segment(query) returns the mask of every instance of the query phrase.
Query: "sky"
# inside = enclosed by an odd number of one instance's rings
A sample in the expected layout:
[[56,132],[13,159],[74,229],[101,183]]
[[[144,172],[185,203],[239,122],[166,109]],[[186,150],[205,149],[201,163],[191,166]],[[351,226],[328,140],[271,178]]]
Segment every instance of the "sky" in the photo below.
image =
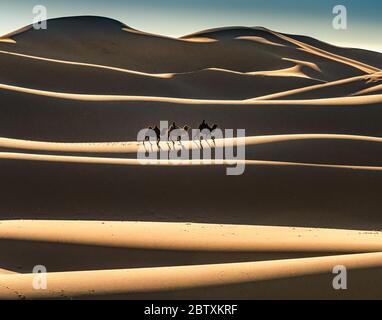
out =
[[[382,38],[379,33],[382,29],[382,1],[378,0],[244,0],[195,0],[189,1],[179,0],[60,0],[0,0],[0,34],[5,34],[32,23],[33,15],[32,10],[35,5],[43,5],[47,7],[48,18],[81,15],[95,15],[113,18],[122,22],[133,28],[148,32],[170,36],[177,37],[210,28],[232,26],[260,26],[286,33],[308,35],[321,40],[342,46],[363,48],[382,52]],[[348,21],[346,30],[337,30],[333,28],[332,21],[335,16],[332,11],[335,5],[344,5],[347,9]]]

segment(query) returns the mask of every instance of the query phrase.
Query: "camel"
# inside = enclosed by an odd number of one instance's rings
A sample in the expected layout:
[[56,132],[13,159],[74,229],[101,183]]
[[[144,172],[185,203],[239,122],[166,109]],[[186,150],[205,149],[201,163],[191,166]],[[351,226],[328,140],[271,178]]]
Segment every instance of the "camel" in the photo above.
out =
[[[216,124],[214,124],[211,128],[208,124],[204,119],[203,121],[199,126],[198,128],[201,133],[203,130],[207,130],[209,131],[209,135],[213,141],[214,145],[215,143],[215,138],[212,134],[213,131],[218,128],[218,125]],[[201,146],[202,146],[201,142],[202,138],[199,134],[199,139]]]
[[[154,131],[155,134],[157,139],[157,144],[159,148],[160,137],[162,135],[160,134],[160,130],[157,125],[156,127],[155,125],[155,127],[149,126],[147,129],[148,132],[150,130]],[[146,135],[144,140],[143,143],[145,146],[145,142],[149,142],[151,146],[150,137],[149,135]]]
[[155,132],[157,139],[157,145],[159,149],[160,147],[159,142],[160,144],[161,133],[159,128],[156,124],[155,126],[152,130]]
[[[168,140],[171,141],[172,141],[174,147],[175,143],[171,136],[171,132],[175,131],[173,130],[181,129],[185,130],[187,132],[191,129],[188,125],[182,126],[184,127],[179,127],[173,122],[168,130]],[[181,136],[177,136],[177,141],[180,142],[181,140]]]

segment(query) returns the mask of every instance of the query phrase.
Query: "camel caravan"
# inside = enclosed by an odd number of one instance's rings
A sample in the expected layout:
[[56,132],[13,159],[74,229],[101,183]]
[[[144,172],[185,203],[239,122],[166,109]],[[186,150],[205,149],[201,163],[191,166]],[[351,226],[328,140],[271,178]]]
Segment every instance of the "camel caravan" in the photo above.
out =
[[[171,123],[170,127],[164,126],[164,129],[161,130],[157,125],[149,127],[145,129],[146,133],[144,138],[143,143],[151,143],[151,137],[155,136],[157,146],[160,150],[160,142],[163,141],[167,142],[167,143],[170,148],[170,141],[174,147],[176,142],[181,144],[182,138],[186,137],[190,138],[188,134],[192,129],[189,125],[185,125],[182,127],[177,126],[175,122]],[[204,119],[199,126],[197,130],[192,130],[196,133],[193,135],[191,140],[198,140],[201,148],[203,148],[202,139],[207,140],[211,139],[215,145],[215,138],[220,135],[215,131],[218,129],[218,125],[214,123],[211,127]]]
[[[242,139],[235,138],[245,138],[245,129],[236,129],[236,137],[234,137],[234,129],[229,129],[221,130],[217,124],[209,125],[204,119],[197,129],[192,129],[189,125],[179,126],[173,121],[170,126],[168,121],[160,121],[160,126],[150,126],[138,132],[137,140],[140,144],[137,156],[137,160],[142,160],[142,164],[156,164],[159,156],[159,160],[164,161],[174,161],[175,164],[189,163],[188,160],[195,160],[191,163],[215,164],[224,164],[233,165],[236,167],[227,168],[227,175],[239,175],[243,174],[245,167],[245,144]],[[238,139],[242,142],[237,143]]]

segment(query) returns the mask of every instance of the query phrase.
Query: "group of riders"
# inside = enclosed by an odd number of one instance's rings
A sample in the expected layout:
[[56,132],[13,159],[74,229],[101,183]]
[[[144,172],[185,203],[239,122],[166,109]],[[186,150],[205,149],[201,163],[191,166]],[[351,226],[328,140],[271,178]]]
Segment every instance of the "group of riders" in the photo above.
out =
[[[213,131],[217,129],[219,125],[215,124],[211,126],[204,120],[203,120],[201,124],[198,127],[199,131],[197,132],[202,133],[207,133],[207,136],[211,137],[211,139],[215,142],[214,140]],[[174,144],[175,144],[173,133],[173,131],[180,129],[184,130],[186,132],[190,132],[188,131],[192,128],[190,126],[186,125],[182,127],[177,126],[175,122],[173,122],[165,134],[166,137],[167,135],[167,142],[170,141]],[[155,134],[158,147],[162,136],[160,128],[156,125],[154,127],[150,126],[149,125],[148,130],[152,130]],[[198,138],[201,143],[201,141],[203,137],[204,136],[199,134],[195,137],[192,138]],[[176,139],[179,143],[181,139],[181,136],[177,135],[176,134]],[[150,140],[149,136],[145,136],[145,141],[150,141]]]

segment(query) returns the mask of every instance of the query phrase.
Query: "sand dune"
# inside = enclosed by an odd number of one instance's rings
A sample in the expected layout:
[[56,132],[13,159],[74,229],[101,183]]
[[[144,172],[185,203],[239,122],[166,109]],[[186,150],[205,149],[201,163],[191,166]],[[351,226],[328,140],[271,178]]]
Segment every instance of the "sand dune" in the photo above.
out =
[[68,156],[48,155],[17,153],[0,152],[0,159],[36,161],[49,162],[58,162],[84,164],[98,164],[119,165],[142,166],[211,166],[215,165],[219,166],[248,165],[282,166],[303,167],[309,167],[326,168],[369,171],[382,171],[382,166],[357,166],[349,165],[329,164],[307,163],[280,162],[274,161],[248,160],[237,160],[233,159],[229,160],[213,159],[188,160],[168,159],[163,160],[141,159],[114,158],[96,157]]
[[13,40],[8,38],[0,38],[0,42],[5,43],[10,43],[14,44],[17,42]]
[[[53,142],[35,141],[5,138],[0,138],[0,148],[51,151],[88,152],[113,153],[137,153],[142,146],[144,142],[99,142],[77,143],[67,143]],[[225,144],[230,145],[244,145],[249,146],[259,144],[265,144],[279,142],[302,140],[345,140],[371,142],[382,142],[382,138],[378,137],[359,136],[353,135],[327,134],[295,134],[293,135],[283,135],[257,136],[238,138],[233,138],[215,139],[215,143],[211,140],[204,141],[212,148],[223,147]],[[154,144],[152,147],[152,151],[180,149],[200,149],[200,145],[192,141],[182,141],[181,145],[178,143],[170,146],[165,142],[159,142],[160,149]]]
[[379,68],[373,67],[364,63],[342,56],[336,54],[313,46],[309,44],[305,43],[282,34],[269,31],[282,39],[294,44],[304,50],[311,53],[343,63],[347,64],[353,67],[357,68],[366,73],[373,74],[373,73],[381,71]]
[[377,94],[365,96],[355,96],[336,98],[308,99],[302,100],[270,100],[265,101],[256,99],[240,100],[225,100],[203,99],[180,98],[148,96],[105,95],[78,94],[40,90],[3,84],[0,84],[0,89],[15,92],[54,98],[83,101],[122,101],[145,102],[162,102],[174,104],[178,103],[183,104],[192,104],[196,105],[200,104],[213,105],[243,105],[254,106],[258,105],[279,106],[291,106],[295,105],[310,106],[315,106],[319,105],[323,106],[348,105],[363,105],[379,103],[382,101],[382,95]]
[[[272,31],[260,28],[239,28],[217,29],[218,33],[223,34],[219,41],[209,42],[191,41],[196,38],[211,38],[210,34],[202,33],[196,36],[187,36],[180,39],[173,39],[137,31],[115,20],[97,17],[73,17],[69,18],[50,20],[50,26],[47,32],[41,33],[30,28],[5,36],[16,41],[16,45],[4,44],[0,48],[9,51],[55,59],[107,65],[137,71],[155,73],[182,72],[189,72],[214,67],[238,71],[264,71],[267,67],[273,70],[287,68],[293,66],[284,58],[290,58],[310,62],[317,63],[323,71],[322,76],[331,80],[358,75],[364,72],[377,69],[351,59],[327,52],[323,53],[318,48],[309,51],[306,47],[299,48],[296,44],[296,40]],[[262,42],[240,39],[247,36],[256,36],[281,42],[283,46],[276,46]],[[114,59],[107,59],[111,53]],[[81,29],[81,33],[77,33],[77,29]],[[229,46],[225,45],[229,41]]]
[[[248,89],[252,88],[257,90],[259,94],[269,94],[281,87],[287,90],[319,83],[323,81],[313,79],[303,73],[298,66],[290,68],[288,72],[284,71],[264,73],[246,73],[214,68],[199,70],[194,72],[158,74],[141,72],[118,68],[99,65],[50,59],[4,51],[0,51],[0,63],[4,64],[4,73],[1,80],[9,84],[16,84],[20,86],[29,86],[32,82],[35,89],[56,90],[72,93],[95,94],[113,94],[146,95],[182,97],[221,99],[243,99],[252,97]],[[24,68],[17,68],[21,63]],[[278,85],[272,87],[271,83]],[[209,90],[204,89],[208,86]]]
[[84,245],[117,247],[141,249],[172,250],[192,251],[261,252],[369,252],[382,251],[382,233],[361,231],[308,228],[225,225],[181,223],[131,222],[53,221],[17,221],[4,221],[0,223],[0,239]]
[[[103,142],[69,143],[33,141],[5,138],[0,138],[1,159],[13,159],[43,161],[56,161],[80,163],[102,163],[136,165],[141,163],[135,160],[137,152],[149,151],[153,153],[176,151],[190,152],[205,152],[210,148],[214,159],[214,149],[221,148],[225,146],[240,146],[245,149],[246,160],[258,160],[256,161],[246,161],[248,165],[254,164],[311,165],[336,165],[340,168],[352,167],[360,169],[367,167],[380,167],[382,162],[382,150],[381,146],[382,138],[363,136],[327,134],[301,134],[299,135],[285,135],[257,136],[241,138],[232,138],[198,141],[183,141],[182,143],[160,142],[158,147],[156,142]],[[222,155],[216,155],[216,161],[201,161],[200,164],[211,164],[226,165],[230,161],[222,162]],[[174,161],[167,164],[197,165],[199,161]],[[166,165],[165,161],[158,161],[158,165]],[[141,164],[151,164],[147,160]],[[32,150],[35,154],[31,154],[27,152]],[[152,164],[157,164],[153,160]]]
[[15,274],[15,272],[5,269],[0,269],[0,273],[1,275],[6,274]]
[[[172,103],[167,99],[141,99],[121,101],[95,101],[63,99],[30,94],[25,95],[14,91],[0,90],[3,103],[0,112],[0,118],[1,136],[11,137],[29,140],[39,140],[69,142],[108,141],[133,141],[137,139],[137,132],[143,128],[163,120],[175,121],[180,125],[187,124],[195,128],[204,119],[211,123],[218,123],[221,128],[245,128],[247,136],[289,134],[346,134],[372,136],[381,136],[380,130],[381,116],[378,102],[372,103],[368,95],[358,100],[359,106],[354,99],[351,105],[341,103],[341,98],[336,99],[337,104],[330,100],[334,104],[328,105],[322,100],[313,100],[309,106],[305,101],[288,101],[281,105],[273,101],[252,103],[247,100],[245,104],[231,103],[216,103],[212,102],[200,104],[194,100],[182,102],[174,99]],[[350,100],[344,100],[343,103],[350,103]],[[380,96],[373,96],[377,101]]]
[[305,87],[293,90],[281,92],[274,94],[256,98],[259,100],[278,99],[282,98],[291,99],[308,99],[324,97],[339,97],[355,95],[355,94],[362,95],[362,93],[377,93],[372,89],[376,87],[375,83],[378,83],[381,79],[381,73],[377,73],[370,76],[360,76],[317,85]]
[[217,122],[221,128],[245,128],[247,136],[258,135],[289,134],[303,133],[330,134],[346,134],[376,136],[380,136],[380,126],[381,116],[378,105],[379,96],[367,96],[353,100],[346,98],[341,105],[341,98],[312,100],[308,104],[306,100],[300,101],[285,101],[281,103],[273,101],[265,102],[257,101],[256,103],[247,101],[243,103],[225,101],[221,102],[206,101],[199,105],[197,100],[157,99],[126,99],[126,101],[106,101],[68,100],[57,97],[43,97],[39,95],[31,94],[26,96],[18,92],[5,90],[1,91],[3,104],[0,113],[1,135],[11,137],[36,140],[50,140],[74,142],[99,141],[132,141],[137,139],[137,132],[143,128],[163,120],[175,121],[180,124],[188,124],[196,128],[203,118],[210,122]]
[[0,275],[0,298],[4,299],[27,298],[66,298],[70,297],[103,295],[107,294],[136,293],[186,289],[205,288],[212,286],[221,286],[284,278],[290,278],[308,275],[332,272],[333,267],[337,265],[345,265],[349,270],[382,267],[382,253],[369,253],[367,254],[360,254],[313,258],[270,261],[247,263],[225,264],[193,266],[113,270],[54,273],[48,273],[49,287],[45,290],[36,290],[31,285],[34,275],[29,274],[17,275]]
[[[381,170],[322,166],[258,161],[246,166],[244,175],[237,177],[226,177],[226,165],[130,165],[138,160],[117,160],[101,158],[104,164],[81,163],[85,160],[74,158],[75,162],[68,162],[66,157],[59,161],[41,161],[45,156],[32,157],[39,161],[25,161],[22,154],[15,154],[18,160],[2,159],[0,174],[3,184],[7,186],[3,191],[3,199],[0,206],[0,214],[4,219],[111,220],[186,222],[244,224],[334,228],[376,230],[381,229],[378,187],[382,179]],[[108,163],[115,161],[118,165]],[[90,161],[98,161],[91,157]]]
[[376,52],[363,49],[355,48],[349,48],[337,46],[329,43],[318,40],[308,36],[296,35],[287,34],[288,37],[296,39],[303,42],[323,49],[327,51],[332,52],[338,55],[350,58],[367,64],[376,67],[380,69],[382,68],[381,59],[382,55],[380,52]]
[[[382,230],[380,186],[382,182],[381,85],[382,54],[361,49],[341,48],[305,36],[291,35],[259,27],[230,27],[206,30],[176,39],[138,30],[112,19],[90,16],[51,19],[48,29],[41,32],[28,26],[0,38],[0,175],[2,200],[0,206],[0,299],[45,298],[116,298],[126,299],[149,298],[235,299],[240,298],[381,298],[378,279],[382,279]],[[213,149],[228,144],[245,147],[246,158],[237,160],[137,161],[136,152],[149,147],[153,152],[174,150],[201,150],[201,143],[186,140],[174,145],[161,141],[159,149],[155,144],[136,141],[138,131],[163,120],[197,128],[203,119],[224,129],[246,129],[246,137],[209,140],[202,142],[203,149]],[[340,264],[349,268],[349,290],[339,292],[332,289],[333,267]],[[48,290],[33,290],[31,271],[36,264],[48,268]],[[242,176],[226,176],[226,166],[246,165]]]
[[364,95],[369,94],[380,93],[382,90],[382,85],[379,84],[379,85],[372,86],[372,87],[361,90],[355,93],[354,95]]

